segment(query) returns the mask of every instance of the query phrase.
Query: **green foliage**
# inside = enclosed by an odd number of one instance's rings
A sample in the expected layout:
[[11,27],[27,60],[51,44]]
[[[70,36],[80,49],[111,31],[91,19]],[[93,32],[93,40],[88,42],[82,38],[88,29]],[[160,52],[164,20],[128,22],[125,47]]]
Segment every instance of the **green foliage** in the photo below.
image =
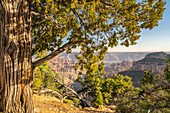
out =
[[68,99],[64,99],[66,100],[63,100],[63,102],[69,104],[69,105],[73,105],[73,101]]
[[169,105],[170,93],[168,90],[170,85],[164,76],[165,75],[155,75],[154,80],[152,83],[153,84],[148,84],[142,85],[140,94],[139,95],[140,99],[138,100],[138,104],[139,108],[143,110],[143,112],[145,112],[149,110],[155,112],[165,112],[168,110],[166,109],[170,107]]
[[105,46],[113,47],[118,45],[118,41],[123,45],[127,46],[136,44],[136,40],[138,40],[140,36],[141,29],[152,29],[158,25],[158,20],[162,19],[162,14],[163,16],[165,2],[162,0],[147,0],[140,3],[135,0],[111,0],[113,1],[105,0],[72,0],[67,1],[45,0],[42,1],[38,0],[34,0],[32,10],[33,11],[39,14],[39,16],[33,15],[32,20],[33,45],[33,54],[47,49],[47,51],[53,51],[57,48],[61,47],[66,41],[64,40],[68,40],[68,42],[82,41],[84,43],[79,43],[75,44],[68,49],[69,53],[73,47],[74,49],[76,46],[89,47],[95,50],[99,50]]
[[151,71],[146,72],[144,77],[142,80],[142,87],[139,89],[134,88],[134,89],[128,91],[124,91],[122,94],[118,94],[117,106],[117,112],[121,112],[130,113],[130,112],[137,113],[144,113],[148,112],[159,113],[166,113],[170,112],[170,91],[169,89],[170,85],[168,77],[166,76],[170,71],[168,66],[170,63],[168,59],[167,64],[167,68],[166,66],[164,75],[155,75],[154,78],[150,72]]
[[78,107],[80,104],[80,100],[77,98],[69,96],[68,98],[63,100],[63,102],[68,104],[71,105]]
[[103,97],[101,91],[96,91],[96,95],[95,93],[96,97],[96,99],[94,103],[95,106],[103,105]]
[[[76,57],[79,61],[80,62],[76,64],[75,68],[78,69],[80,66],[80,74],[81,76],[81,71],[83,71],[85,70],[86,72],[83,78],[78,77],[78,79],[76,81],[80,83],[83,86],[81,91],[78,91],[84,93],[88,92],[89,95],[93,97],[91,100],[92,104],[93,103],[97,101],[97,104],[95,105],[99,104],[98,101],[100,100],[96,100],[97,98],[99,99],[96,94],[101,88],[103,76],[104,73],[105,75],[104,68],[104,62],[98,62],[102,59],[103,61],[104,56],[107,52],[107,48],[106,47],[102,49],[103,50],[99,52],[94,54],[90,54],[95,51],[93,49],[88,47],[84,47],[81,52],[82,52],[82,55],[76,55]],[[86,52],[83,52],[84,51]]]
[[[79,62],[75,67],[76,69],[80,68],[81,71],[87,70],[87,75],[92,72],[97,72],[97,68],[99,71],[103,70],[103,63],[97,64],[95,63],[103,60],[106,53],[107,53],[108,47],[114,47],[119,44],[127,46],[136,44],[136,40],[138,40],[140,36],[141,29],[151,29],[158,25],[158,20],[162,19],[165,3],[163,0],[155,0],[151,2],[150,0],[142,1],[141,3],[134,0],[89,0],[72,0],[67,1],[45,0],[42,1],[38,0],[34,0],[31,10],[39,15],[38,16],[32,15],[32,24],[33,46],[32,55],[36,54],[45,50],[52,52],[56,50],[60,51],[60,50],[63,45],[67,45],[66,52],[70,53],[72,49],[81,46],[80,57],[77,56]],[[88,61],[89,57],[92,61]],[[97,55],[94,54],[96,51]]]
[[[137,2],[137,0],[70,0],[66,1],[62,0],[34,0],[31,10],[39,15],[38,16],[32,15],[32,37],[33,35],[32,46],[33,48],[32,53],[33,55],[41,53],[43,51],[54,52],[55,50],[61,52],[64,48],[68,54],[73,49],[81,45],[80,55],[75,55],[79,62],[75,65],[75,69],[79,69],[80,76],[84,71],[86,72],[83,79],[79,77],[77,81],[82,84],[83,87],[82,92],[90,91],[91,96],[95,96],[92,102],[97,102],[96,105],[101,104],[102,102],[101,87],[103,83],[104,66],[104,62],[102,62],[109,47],[114,47],[120,44],[125,46],[134,45],[139,38],[142,29],[152,29],[158,25],[158,21],[162,19],[165,3],[163,0],[146,0],[141,2]],[[104,93],[106,99],[106,95],[111,95],[111,98],[119,95],[124,95],[125,90],[132,90],[130,94],[125,92],[125,98],[136,94],[138,89],[131,87],[131,80],[127,77],[124,78],[120,76],[118,78],[117,75],[114,79],[109,79],[104,83],[103,88],[105,86]],[[34,76],[35,76],[36,86],[38,90],[41,86],[45,87],[50,86],[48,84],[52,83],[49,75],[55,74],[51,71],[49,72],[50,69],[47,65],[49,64],[44,64],[36,69]],[[132,110],[132,103],[129,104],[129,98],[121,101],[127,103],[131,106]],[[113,87],[109,87],[108,83],[113,85]],[[151,82],[146,80],[142,80],[145,82]],[[166,74],[167,78],[169,77],[169,74]],[[148,78],[151,76],[147,76],[144,78]],[[112,100],[108,100],[109,103]],[[111,91],[114,90],[115,92]]]
[[132,82],[130,77],[121,75],[116,75],[112,78],[107,78],[104,82],[102,86],[102,90],[105,100],[106,103],[114,103],[114,100],[117,96],[117,94],[121,94],[122,93],[126,90],[130,90],[134,88],[132,85],[134,83]]
[[[58,84],[52,80],[53,79],[51,78],[56,76],[60,81],[61,79],[61,77],[57,74],[59,73],[55,73],[51,68],[51,65],[47,62],[44,63],[38,67],[35,68],[34,71],[33,75],[34,79],[33,85],[35,90],[41,90],[42,88],[46,88],[51,89],[57,91],[59,90],[55,87],[58,85]],[[45,52],[41,53],[39,53],[37,57],[38,58],[43,57],[45,54]]]
[[71,99],[73,100],[74,104],[74,106],[78,107],[80,103],[80,100],[76,98]]
[[149,84],[151,84],[152,83],[154,79],[153,78],[152,72],[149,70],[150,71],[145,71],[144,73],[144,77],[141,81],[142,85]]

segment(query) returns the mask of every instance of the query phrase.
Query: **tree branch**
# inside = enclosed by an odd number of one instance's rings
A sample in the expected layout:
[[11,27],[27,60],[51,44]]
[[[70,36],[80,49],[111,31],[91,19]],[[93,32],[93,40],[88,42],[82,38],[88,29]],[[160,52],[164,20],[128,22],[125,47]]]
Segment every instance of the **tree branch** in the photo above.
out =
[[75,9],[71,9],[75,15],[76,16],[78,17],[82,26],[84,26],[84,23],[82,19],[78,13],[77,13]]
[[63,86],[73,93],[81,102],[85,104],[84,106],[87,107],[91,107],[90,103],[89,103],[85,100],[80,97],[74,90],[75,89],[73,89],[69,87],[64,84],[63,84],[58,80],[54,77],[53,78],[54,81],[59,83],[59,84]]
[[36,94],[40,94],[49,93],[53,95],[57,98],[61,100],[64,98],[62,95],[55,91],[50,89],[44,88],[46,89],[44,89],[40,91],[35,91],[34,89],[33,93]]
[[40,65],[53,58],[66,50],[72,46],[83,42],[84,41],[76,41],[74,42],[69,42],[64,45],[61,47],[60,47],[56,50],[50,54],[45,57],[34,62],[33,63],[32,65],[34,69],[35,67]]
[[148,96],[152,95],[152,93],[156,91],[163,90],[170,89],[170,84],[168,83],[164,83],[165,86],[159,85],[161,86],[154,86],[153,89],[148,92],[147,93],[144,89],[145,92],[141,95],[137,97],[133,97],[132,100],[135,100],[144,98]]
[[[32,15],[39,17],[44,17],[42,18],[46,19],[49,17],[42,15],[44,14],[40,14],[36,12],[32,11],[31,10]],[[52,18],[54,17],[50,16],[48,16]],[[47,14],[46,13],[46,15],[47,15]]]
[[105,2],[101,0],[100,1],[100,2],[108,6],[113,6],[113,5]]
[[39,13],[32,11],[31,10],[32,15],[40,17],[44,15],[40,15]]

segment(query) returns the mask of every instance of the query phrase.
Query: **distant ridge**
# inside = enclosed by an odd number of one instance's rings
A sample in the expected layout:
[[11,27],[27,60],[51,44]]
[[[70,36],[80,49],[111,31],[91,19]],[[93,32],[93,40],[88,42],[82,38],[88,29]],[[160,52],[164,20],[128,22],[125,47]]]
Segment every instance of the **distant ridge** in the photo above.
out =
[[165,66],[166,68],[166,63],[167,59],[169,59],[170,58],[170,54],[168,54],[164,52],[153,52],[155,53],[150,53],[148,54],[142,59],[133,63],[132,67],[128,70],[117,73],[123,75],[127,75],[131,77],[132,77],[132,81],[134,82],[134,86],[139,87],[141,86],[140,80],[142,79],[144,75],[144,71],[148,71],[149,70],[154,74],[162,74],[164,70]]
[[[144,58],[147,53],[148,55],[148,52],[107,52],[109,53],[105,55],[105,59],[104,60],[105,64],[105,68],[106,66],[110,66],[112,63],[116,63],[124,61],[136,61],[141,59]],[[77,59],[75,57],[76,54],[77,56],[78,52],[73,52],[70,54],[63,53],[58,56],[59,57],[61,57],[67,59],[71,59],[77,61]]]

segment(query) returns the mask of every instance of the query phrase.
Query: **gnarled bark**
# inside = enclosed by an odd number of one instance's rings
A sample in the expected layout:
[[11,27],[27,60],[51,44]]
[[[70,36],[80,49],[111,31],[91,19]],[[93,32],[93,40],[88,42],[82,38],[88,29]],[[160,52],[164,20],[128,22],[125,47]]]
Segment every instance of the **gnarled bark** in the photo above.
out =
[[30,5],[30,1],[28,0],[0,0],[0,110],[4,112],[5,113],[32,113],[33,111],[32,93],[31,84],[32,80],[31,67],[31,20]]

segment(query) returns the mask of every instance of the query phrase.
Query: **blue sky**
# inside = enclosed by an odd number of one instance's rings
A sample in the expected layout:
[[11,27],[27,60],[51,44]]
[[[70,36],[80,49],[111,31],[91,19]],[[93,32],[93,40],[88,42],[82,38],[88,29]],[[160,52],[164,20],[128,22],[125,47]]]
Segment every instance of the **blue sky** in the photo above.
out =
[[[118,46],[113,48],[109,48],[108,52],[158,52],[162,51],[166,52],[170,52],[170,0],[163,0],[166,1],[165,10],[163,15],[163,19],[161,20],[159,20],[158,26],[154,27],[152,30],[146,29],[148,30],[142,30],[140,39],[138,40],[136,45],[131,46],[127,47],[119,45]],[[76,48],[76,49],[72,51],[79,51],[79,48]],[[137,0],[140,2],[143,0]]]
[[163,20],[160,20],[159,23],[158,27],[153,28],[155,29],[149,30],[142,30],[141,36],[139,40],[137,41],[137,45],[134,45],[129,47],[125,47],[120,45],[114,48],[109,48],[109,52],[149,52],[168,51],[170,52],[170,0],[165,0],[166,2],[166,7],[165,5],[166,10],[164,11]]

